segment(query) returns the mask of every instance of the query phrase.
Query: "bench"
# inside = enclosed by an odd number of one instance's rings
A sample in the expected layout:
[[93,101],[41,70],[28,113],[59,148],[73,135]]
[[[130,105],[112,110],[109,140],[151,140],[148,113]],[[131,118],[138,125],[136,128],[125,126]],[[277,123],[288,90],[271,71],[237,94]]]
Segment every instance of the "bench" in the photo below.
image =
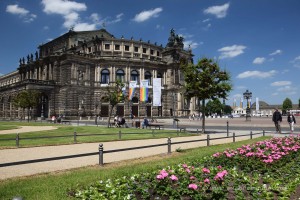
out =
[[67,124],[67,123],[71,124],[71,121],[69,120],[62,120],[61,123]]
[[181,132],[186,132],[186,128],[184,127],[178,127],[178,130]]
[[151,127],[155,127],[155,130],[157,127],[160,131],[161,127],[165,126],[162,124],[156,124],[152,123],[150,124],[149,124],[145,127],[147,128],[148,126],[151,130]]
[[109,128],[114,127],[115,127],[115,122],[109,122],[108,127],[111,127]]

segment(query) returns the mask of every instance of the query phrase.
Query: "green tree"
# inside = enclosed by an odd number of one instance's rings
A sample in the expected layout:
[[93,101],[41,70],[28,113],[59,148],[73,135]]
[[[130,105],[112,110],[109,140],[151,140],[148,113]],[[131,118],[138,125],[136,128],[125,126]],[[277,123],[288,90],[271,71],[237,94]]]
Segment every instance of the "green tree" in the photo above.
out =
[[110,105],[110,109],[109,113],[108,122],[107,126],[109,127],[110,123],[111,115],[112,117],[113,111],[114,109],[117,104],[124,101],[126,97],[125,96],[122,91],[122,90],[125,85],[124,83],[123,83],[119,80],[118,80],[114,83],[116,84],[112,87],[107,87],[107,94],[106,99],[109,103]]
[[282,106],[282,110],[283,114],[286,114],[287,110],[293,109],[292,108],[292,101],[288,98],[286,98],[283,102]]
[[214,99],[213,101],[209,100],[206,104],[206,115],[211,115],[217,113],[215,114],[221,115],[223,109],[223,105],[219,99]]
[[[181,68],[184,74],[185,80],[185,88],[186,92],[185,93],[188,98],[195,97],[202,101],[202,114],[205,113],[205,100],[211,99],[213,100],[219,98],[223,98],[224,100],[228,96],[228,92],[232,90],[232,86],[230,82],[230,76],[228,72],[220,70],[219,66],[216,62],[211,59],[205,58],[201,58],[196,65],[190,63],[186,63],[182,62],[181,64]],[[205,115],[203,114],[202,127],[202,133],[206,132],[205,131]]]
[[17,94],[17,95],[13,100],[13,104],[17,107],[23,108],[22,109],[24,114],[24,111],[27,107],[27,111],[28,121],[29,123],[30,116],[30,112],[31,108],[33,108],[37,106],[39,102],[40,92],[39,92],[35,90],[24,90]]
[[233,109],[232,108],[231,106],[227,105],[225,105],[224,108],[224,114],[231,114]]

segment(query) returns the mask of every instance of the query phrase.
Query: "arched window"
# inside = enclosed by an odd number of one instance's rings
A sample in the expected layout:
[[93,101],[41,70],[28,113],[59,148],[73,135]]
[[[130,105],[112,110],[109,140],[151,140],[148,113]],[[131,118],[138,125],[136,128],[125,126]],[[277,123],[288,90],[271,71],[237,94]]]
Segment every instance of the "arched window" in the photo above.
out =
[[140,100],[136,97],[133,97],[132,99],[132,103],[138,103],[139,101]]
[[118,80],[122,82],[125,82],[125,74],[123,70],[122,69],[118,69],[116,72],[116,80]]
[[134,71],[131,71],[131,81],[137,81],[135,82],[139,83],[139,74],[136,70],[132,70]]
[[151,80],[152,75],[151,74],[149,71],[146,71],[144,76],[145,80],[148,80],[149,81],[149,85],[152,85]]
[[109,82],[109,77],[110,73],[109,70],[105,69],[104,68],[101,72],[101,83],[104,84],[108,84]]
[[157,78],[163,78],[162,74],[159,72],[157,74]]
[[157,78],[161,78],[161,85],[163,85],[163,77],[161,73],[159,71],[157,74]]

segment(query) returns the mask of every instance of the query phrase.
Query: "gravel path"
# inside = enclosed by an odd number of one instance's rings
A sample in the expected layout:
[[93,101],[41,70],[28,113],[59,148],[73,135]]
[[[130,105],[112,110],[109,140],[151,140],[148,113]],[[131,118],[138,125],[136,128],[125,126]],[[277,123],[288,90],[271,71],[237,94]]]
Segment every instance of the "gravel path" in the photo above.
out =
[[[0,164],[14,162],[38,159],[64,156],[88,153],[98,153],[99,143],[86,143],[84,144],[78,144],[55,146],[50,146],[27,148],[5,149],[0,150]],[[99,157],[98,155],[75,158],[71,158],[62,160],[48,161],[30,164],[26,164],[4,167],[0,167],[0,180],[16,177],[27,176],[38,174],[70,169],[99,164]],[[167,145],[157,147],[119,152],[111,153],[105,153],[103,159],[105,164],[130,159],[137,159],[154,155],[167,154],[168,150],[167,143],[167,138],[161,139],[136,140],[128,141],[103,142],[104,152],[109,150],[160,144],[165,144]],[[227,120],[232,124],[243,126],[266,126],[266,124],[273,127],[273,123],[268,119],[254,119],[250,122],[245,122],[245,119],[207,119],[206,124],[219,124],[226,125]],[[56,128],[52,126],[32,126],[30,127],[25,127],[15,130],[10,130],[0,131],[0,134],[17,133],[47,130],[52,130]],[[206,141],[202,141],[200,142],[192,142],[181,144],[172,144],[171,151],[174,152],[177,148],[186,149],[199,147],[208,145]],[[198,140],[207,138],[207,134],[189,137],[172,138],[172,142]],[[210,140],[210,145],[229,143],[233,141],[232,137],[216,140]],[[179,125],[190,124],[199,125],[201,121],[190,121],[187,119],[180,119]],[[216,134],[210,134],[210,139],[221,137],[225,137],[227,133],[220,133]],[[236,135],[240,135],[249,134],[249,131],[235,131]],[[242,137],[237,137],[235,141],[245,140],[250,138],[250,136],[246,136]],[[172,119],[163,120],[163,123],[172,124]],[[256,134],[253,138],[261,136]]]
[[29,132],[44,131],[57,129],[57,127],[53,126],[19,126],[21,127],[17,129],[7,130],[2,130],[0,131],[0,135],[3,134],[21,133]]
[[[27,148],[11,149],[5,149],[0,151],[0,163],[7,163],[20,161],[63,156],[70,155],[98,152],[99,143],[86,143],[84,144],[65,145],[57,146],[51,146]],[[60,160],[18,165],[5,167],[0,167],[0,179],[5,179],[15,177],[26,176],[43,173],[51,172],[99,164],[99,155],[90,156]],[[143,149],[103,154],[104,163],[108,163],[131,159],[136,159],[154,155],[165,154],[168,152],[167,145],[163,146]],[[162,139],[158,139],[123,141],[107,142],[103,143],[104,151],[123,148],[134,147],[158,144],[167,144],[167,138]],[[171,149],[173,153],[177,148],[185,149],[194,148],[207,145],[207,141],[203,141],[199,142],[195,142],[172,145]],[[206,135],[189,137],[172,138],[172,142],[197,140],[202,139],[207,139]],[[228,139],[223,139],[210,141],[210,145],[232,142],[232,138]],[[226,134],[212,134],[210,138],[224,137]],[[245,137],[239,137],[235,139],[237,141],[249,139],[249,136]],[[241,132],[239,134],[247,134]]]

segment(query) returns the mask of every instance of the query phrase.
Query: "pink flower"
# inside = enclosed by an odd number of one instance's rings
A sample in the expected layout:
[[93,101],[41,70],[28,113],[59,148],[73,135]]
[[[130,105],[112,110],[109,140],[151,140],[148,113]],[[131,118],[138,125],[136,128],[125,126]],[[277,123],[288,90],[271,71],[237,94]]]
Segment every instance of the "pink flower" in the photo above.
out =
[[175,175],[171,175],[170,178],[172,181],[178,181],[178,179]]
[[193,190],[197,190],[198,186],[195,184],[189,184],[188,188]]
[[168,174],[165,170],[161,170],[160,173],[161,177],[162,175],[164,179],[166,176],[167,178]]
[[217,165],[217,169],[220,169],[218,170],[222,169],[222,166],[219,165],[218,167]]
[[195,180],[196,179],[193,175],[192,177],[191,175],[190,180]]
[[159,180],[163,180],[165,178],[161,175],[158,175],[155,177]]
[[210,181],[207,177],[204,181],[204,183],[210,184]]
[[189,168],[186,168],[186,172],[189,173],[191,172]]
[[219,157],[221,155],[218,151],[217,153],[213,154],[213,157]]
[[216,176],[215,175],[214,180],[219,181],[221,181],[225,178],[223,177],[229,173],[225,170],[221,171],[223,172],[218,172]]
[[182,166],[183,168],[187,168],[188,167],[187,164],[183,164]]
[[210,170],[206,168],[204,168],[203,167],[202,172],[208,174],[210,173]]

